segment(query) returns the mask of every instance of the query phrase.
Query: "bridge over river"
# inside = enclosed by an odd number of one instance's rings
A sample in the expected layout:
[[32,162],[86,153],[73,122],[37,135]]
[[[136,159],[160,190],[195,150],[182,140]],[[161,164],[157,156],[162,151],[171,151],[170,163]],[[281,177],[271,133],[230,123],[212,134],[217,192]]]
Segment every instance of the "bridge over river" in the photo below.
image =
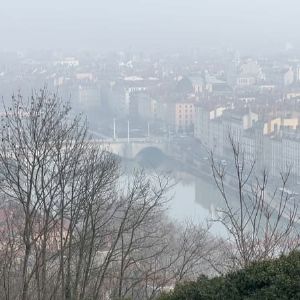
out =
[[98,144],[112,153],[125,158],[130,159],[134,159],[138,155],[144,151],[152,149],[152,150],[159,151],[166,155],[170,155],[172,152],[173,146],[171,147],[170,140],[166,139],[156,138],[129,138],[131,139],[125,138],[120,138],[118,139],[112,139],[92,140],[92,142]]

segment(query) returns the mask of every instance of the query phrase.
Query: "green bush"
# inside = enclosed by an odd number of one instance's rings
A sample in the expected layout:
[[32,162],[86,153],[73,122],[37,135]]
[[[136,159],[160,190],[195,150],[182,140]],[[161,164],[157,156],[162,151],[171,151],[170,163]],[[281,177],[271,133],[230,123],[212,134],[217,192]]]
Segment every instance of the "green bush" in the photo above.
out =
[[230,300],[239,299],[256,300],[279,299],[283,300],[300,299],[300,252],[294,252],[287,256],[283,256],[277,259],[254,263],[247,268],[226,275],[221,277],[217,277],[210,279],[206,277],[201,277],[195,282],[179,283],[171,293],[161,295],[160,300],[190,300],[215,299]]

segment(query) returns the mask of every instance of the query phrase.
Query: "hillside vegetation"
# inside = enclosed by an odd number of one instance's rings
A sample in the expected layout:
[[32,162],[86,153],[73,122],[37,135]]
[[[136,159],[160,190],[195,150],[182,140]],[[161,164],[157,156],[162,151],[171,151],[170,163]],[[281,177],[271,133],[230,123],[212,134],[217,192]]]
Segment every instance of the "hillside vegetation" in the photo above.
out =
[[300,252],[293,252],[287,256],[283,256],[277,259],[254,263],[250,266],[239,271],[230,273],[224,276],[217,277],[210,279],[206,277],[201,277],[195,282],[189,282],[177,285],[171,293],[162,295],[159,300],[197,300],[220,299],[224,300],[229,299],[280,299],[300,299]]

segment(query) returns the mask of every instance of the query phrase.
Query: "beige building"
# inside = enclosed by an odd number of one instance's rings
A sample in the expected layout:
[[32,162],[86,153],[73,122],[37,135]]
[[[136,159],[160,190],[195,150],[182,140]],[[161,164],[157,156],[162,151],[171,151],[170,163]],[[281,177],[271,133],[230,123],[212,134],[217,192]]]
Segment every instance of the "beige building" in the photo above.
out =
[[194,102],[190,102],[189,101],[185,102],[180,102],[172,103],[171,106],[171,119],[170,121],[176,132],[188,132],[192,131],[194,126],[195,120],[195,106]]
[[263,133],[265,135],[276,133],[278,133],[280,129],[285,128],[294,129],[294,130],[298,128],[299,124],[299,118],[293,117],[295,118],[283,118],[280,117],[272,119],[264,124],[264,128]]

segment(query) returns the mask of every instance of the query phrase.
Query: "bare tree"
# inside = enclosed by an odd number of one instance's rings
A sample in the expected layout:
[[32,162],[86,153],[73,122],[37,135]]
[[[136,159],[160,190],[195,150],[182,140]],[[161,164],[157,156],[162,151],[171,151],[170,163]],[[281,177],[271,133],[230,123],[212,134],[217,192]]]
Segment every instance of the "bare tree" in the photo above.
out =
[[268,171],[264,170],[257,175],[255,168],[256,161],[246,161],[244,152],[240,144],[238,143],[229,134],[229,141],[232,152],[232,158],[234,170],[232,174],[227,173],[228,168],[217,161],[213,153],[211,153],[211,167],[215,183],[222,196],[223,202],[223,207],[219,211],[219,217],[217,221],[221,222],[227,230],[229,237],[229,244],[228,251],[237,267],[247,266],[251,262],[273,257],[295,248],[299,246],[299,237],[295,227],[298,217],[298,207],[293,196],[285,192],[288,184],[289,172],[280,174],[281,178],[281,188],[276,188],[273,190],[269,183]]
[[217,244],[210,236],[208,228],[189,224],[185,227],[173,224],[165,215],[165,204],[168,200],[166,195],[170,187],[168,177],[147,174],[138,170],[125,181],[120,169],[119,161],[105,149],[91,141],[87,135],[87,123],[79,117],[70,118],[70,107],[53,94],[44,89],[34,94],[28,101],[20,95],[14,96],[2,120],[0,152],[0,193],[1,197],[0,216],[0,293],[6,299],[38,300],[55,299],[75,300],[88,299],[122,299],[129,297],[136,299],[153,299],[165,288],[179,281],[195,278],[204,271],[204,264],[211,259]]
[[56,262],[51,261],[51,253],[62,247],[57,242],[59,224],[66,222],[62,213],[74,199],[68,198],[70,186],[69,184],[75,180],[72,172],[78,163],[77,159],[84,148],[84,142],[86,134],[86,128],[77,117],[70,122],[67,118],[70,108],[59,100],[56,95],[49,95],[45,89],[31,97],[27,102],[19,95],[13,97],[11,106],[7,108],[5,116],[2,120],[0,155],[0,169],[1,183],[0,188],[4,198],[15,205],[20,212],[19,218],[21,221],[19,225],[18,232],[22,241],[18,251],[18,261],[21,268],[20,284],[18,288],[14,287],[15,291],[20,291],[20,298],[25,300],[31,298],[31,292],[36,291],[38,299],[45,299],[48,292],[49,270]]

